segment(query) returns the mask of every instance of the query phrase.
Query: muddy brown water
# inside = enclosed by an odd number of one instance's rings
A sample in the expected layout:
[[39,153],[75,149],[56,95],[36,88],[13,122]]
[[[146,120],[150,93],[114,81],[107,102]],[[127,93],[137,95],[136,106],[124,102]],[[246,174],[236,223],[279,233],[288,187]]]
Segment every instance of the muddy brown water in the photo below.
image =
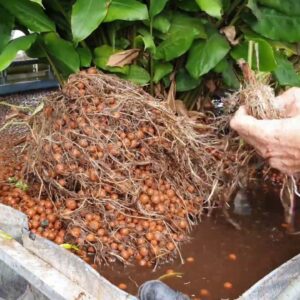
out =
[[[185,293],[190,296],[201,299],[235,299],[260,279],[289,259],[300,253],[300,236],[287,234],[282,226],[284,221],[282,207],[276,191],[267,191],[260,189],[255,192],[249,191],[249,201],[252,207],[252,213],[248,216],[237,216],[231,213],[234,219],[242,226],[242,230],[238,231],[229,224],[220,213],[208,218],[203,219],[202,223],[193,229],[191,243],[184,245],[181,250],[183,258],[192,257],[196,260],[190,263],[181,264],[180,259],[159,268],[154,272],[150,269],[138,267],[124,267],[117,265],[101,268],[100,273],[114,284],[126,283],[129,292],[135,295],[139,285],[148,280],[156,279],[165,274],[168,269],[183,273],[182,278],[171,277],[164,280],[170,286]],[[199,297],[200,289],[208,289],[210,297]],[[233,288],[227,291],[223,286],[225,282],[232,282]],[[236,261],[229,260],[228,255],[233,253],[237,256]]]

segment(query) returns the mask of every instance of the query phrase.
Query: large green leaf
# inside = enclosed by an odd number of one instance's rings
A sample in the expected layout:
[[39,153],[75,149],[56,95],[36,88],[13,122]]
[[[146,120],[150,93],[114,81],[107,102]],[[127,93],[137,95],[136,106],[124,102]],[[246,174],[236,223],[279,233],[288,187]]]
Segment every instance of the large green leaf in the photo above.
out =
[[25,26],[32,31],[37,32],[42,32],[55,31],[55,25],[47,16],[41,6],[37,3],[33,2],[29,0],[0,0],[0,5],[7,9],[10,13],[16,17],[20,24]]
[[186,32],[176,32],[173,34],[168,36],[168,38],[161,43],[157,48],[156,54],[155,55],[155,59],[163,59],[167,61],[169,61],[182,55],[187,52],[190,48],[194,40],[195,36],[192,30],[190,30]]
[[65,40],[61,38],[55,33],[48,33],[43,36],[45,50],[50,58],[52,59],[60,71],[65,76],[78,71],[80,66],[80,59],[78,54],[72,43]]
[[121,49],[125,50],[126,49],[130,46],[131,43],[130,40],[129,40],[124,37],[118,37],[116,40],[115,47]]
[[281,50],[283,51],[285,55],[289,57],[293,55],[297,55],[297,46],[298,45],[289,43],[277,41],[268,40],[270,41],[268,41],[273,48],[277,50]]
[[9,41],[10,41],[11,33],[12,30],[14,26],[14,16],[11,14],[5,9],[1,7],[0,8],[0,54],[1,52]]
[[169,19],[166,15],[162,14],[159,15],[154,17],[153,22],[153,28],[163,33],[167,33],[169,31],[171,24],[170,20]]
[[159,45],[157,49],[155,59],[163,59],[169,61],[182,55],[188,51],[193,43],[194,39],[199,38],[207,38],[204,28],[203,24],[199,18],[189,17],[188,15],[181,13],[175,13],[171,20],[171,26],[168,32],[165,37],[164,41]]
[[259,14],[260,17],[256,19],[253,18],[249,19],[245,19],[250,25],[253,30],[270,39],[283,41],[290,42],[300,42],[300,16],[298,17],[293,16],[284,14],[273,9],[261,7]]
[[177,6],[181,9],[188,12],[197,12],[199,11],[199,7],[195,1],[196,0],[177,0],[176,3]]
[[42,0],[30,0],[30,1],[38,3],[40,5],[42,5]]
[[91,49],[79,47],[76,49],[80,59],[80,65],[83,67],[89,67],[91,64],[92,58],[92,54],[90,50]]
[[223,59],[214,69],[215,72],[222,74],[223,80],[226,86],[230,88],[237,89],[240,87],[240,83],[232,65],[232,63],[229,63],[227,59]]
[[296,72],[293,65],[285,56],[277,54],[276,58],[277,62],[277,67],[274,71],[273,73],[280,85],[285,86],[300,86],[300,78],[298,74]]
[[52,21],[56,24],[57,30],[57,31],[62,38],[66,39],[71,41],[73,39],[72,35],[71,26],[71,18],[72,6],[75,2],[75,0],[42,0],[42,4],[44,7],[47,14]]
[[228,65],[228,68],[224,71],[222,73],[223,80],[226,86],[228,87],[236,90],[239,89],[240,85],[240,81],[239,81],[236,73],[235,73],[232,65]]
[[201,78],[197,79],[194,78],[190,76],[190,74],[183,68],[179,70],[176,76],[176,88],[177,92],[184,92],[192,90],[196,88],[201,82]]
[[134,0],[111,0],[106,18],[105,17],[104,22],[111,22],[117,20],[124,20],[129,21],[140,20],[144,20],[148,19],[148,10],[146,5],[141,3],[141,2]]
[[144,49],[146,50],[149,49],[149,50],[153,55],[156,51],[156,47],[154,42],[153,37],[146,29],[142,28],[141,27],[138,31],[138,33],[141,35],[137,37],[138,38],[140,37],[142,40],[144,45]]
[[204,26],[202,23],[200,18],[190,17],[189,15],[182,13],[175,13],[172,18],[171,22],[171,26],[169,32],[171,34],[184,34],[188,31],[192,31],[196,39],[197,38],[207,38],[207,35],[205,31]]
[[232,6],[232,0],[223,0],[222,3],[223,8],[223,12],[226,12],[227,14],[228,10],[230,10]]
[[217,73],[222,73],[225,69],[226,71],[226,69],[228,65],[228,60],[225,58],[219,62],[213,69],[213,71]]
[[140,85],[144,85],[148,84],[150,80],[150,76],[148,72],[143,68],[137,65],[130,65],[127,74],[120,74],[119,76],[124,79],[128,80]]
[[194,44],[189,53],[187,62],[186,67],[192,77],[196,78],[196,79],[203,75],[207,73],[219,63],[226,55],[230,51],[230,46],[224,36],[217,33],[213,33],[206,41],[198,41]]
[[158,83],[162,78],[171,73],[173,69],[173,65],[170,63],[156,62],[154,66],[154,72],[153,81],[154,83]]
[[48,11],[51,7],[51,10],[58,12],[65,16],[66,19],[69,19],[71,16],[72,7],[75,3],[76,0],[42,0],[42,4],[45,8],[47,13],[48,13]]
[[73,36],[73,40],[77,43],[83,40],[91,34],[101,23],[104,19],[107,13],[107,9],[106,0],[77,0],[73,7],[72,12],[71,23]]
[[111,67],[107,66],[107,63],[111,55],[120,51],[120,49],[114,49],[108,45],[103,45],[103,46],[95,48],[94,51],[94,57],[95,55],[94,61],[95,65],[103,70],[110,71],[108,72],[116,73],[127,74],[129,69],[129,67],[128,66],[120,67]]
[[36,34],[31,34],[26,36],[20,37],[9,42],[3,50],[0,55],[0,71],[4,70],[5,69],[12,63],[16,56],[18,51],[22,50],[24,51],[28,50],[37,37]]
[[288,15],[299,16],[300,16],[300,1],[298,0],[258,0],[258,3],[268,7],[273,8],[284,13]]
[[[277,67],[277,63],[275,58],[273,49],[272,47],[266,40],[258,38],[247,38],[247,40],[251,40],[257,44],[257,48],[256,48],[258,52],[257,54],[254,50],[251,69],[258,69],[258,67],[260,71],[268,72],[272,71]],[[249,43],[245,42],[234,48],[231,52],[231,56],[236,60],[243,58],[243,59],[247,61],[248,59],[248,51]],[[258,56],[258,60],[260,61],[257,61],[257,55]]]
[[261,18],[260,11],[260,10],[257,4],[257,0],[248,0],[247,5],[246,5],[252,12],[256,18],[259,18],[257,19]]
[[168,1],[169,0],[150,0],[149,14],[150,18],[152,18],[162,12],[162,11],[166,5]]
[[201,9],[202,10],[206,12],[209,15],[213,17],[220,18],[222,14],[222,1],[220,0],[196,0],[197,3]]
[[44,42],[43,44],[43,39],[42,35],[38,35],[36,39],[32,44],[30,48],[26,51],[26,55],[32,58],[44,58],[46,57],[46,53],[44,47],[43,48]]

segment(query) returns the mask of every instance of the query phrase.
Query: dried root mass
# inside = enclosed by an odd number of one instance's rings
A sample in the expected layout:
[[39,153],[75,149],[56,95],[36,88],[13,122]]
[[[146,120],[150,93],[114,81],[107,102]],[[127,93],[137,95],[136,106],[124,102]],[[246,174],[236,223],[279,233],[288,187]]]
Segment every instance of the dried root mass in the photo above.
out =
[[236,177],[236,155],[224,150],[232,143],[224,140],[218,127],[213,127],[208,119],[202,116],[200,129],[199,123],[186,117],[176,116],[164,103],[153,98],[142,90],[126,82],[91,69],[72,76],[63,90],[50,96],[43,113],[33,118],[32,130],[33,136],[27,147],[28,159],[27,168],[28,174],[34,174],[42,184],[41,193],[47,192],[50,198],[62,204],[57,209],[62,219],[67,226],[66,239],[69,243],[77,245],[82,249],[93,249],[96,262],[110,262],[117,259],[126,262],[136,261],[141,265],[153,265],[172,259],[177,252],[180,256],[180,244],[188,239],[188,233],[203,211],[219,205],[222,200],[215,196],[231,185],[232,179]]
[[245,105],[248,113],[252,116],[258,119],[264,120],[265,119],[277,119],[281,118],[280,112],[275,106],[275,94],[273,89],[269,86],[262,83],[258,81],[254,83],[248,84],[238,92],[232,95],[230,98],[233,103],[238,103],[238,105]]

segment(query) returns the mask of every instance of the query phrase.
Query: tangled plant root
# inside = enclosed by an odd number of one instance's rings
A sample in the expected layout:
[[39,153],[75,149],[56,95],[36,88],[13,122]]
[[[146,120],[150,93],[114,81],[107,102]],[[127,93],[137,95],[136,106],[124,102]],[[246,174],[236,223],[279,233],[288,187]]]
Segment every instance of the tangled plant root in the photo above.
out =
[[200,129],[199,122],[185,117],[176,116],[164,103],[153,98],[142,90],[115,77],[102,74],[94,69],[90,69],[71,76],[63,91],[50,95],[43,113],[34,117],[32,121],[33,139],[28,143],[27,150],[28,156],[27,173],[35,175],[42,184],[41,193],[47,192],[49,197],[63,203],[58,209],[62,219],[67,226],[66,235],[69,243],[78,245],[81,249],[92,251],[95,261],[99,263],[120,260],[126,263],[136,261],[141,265],[156,265],[171,259],[180,252],[180,245],[189,239],[187,234],[199,218],[204,210],[210,210],[226,201],[220,198],[221,192],[230,189],[233,180],[236,176],[237,156],[229,151],[231,140],[224,140],[222,131],[209,120],[202,116]]
[[[233,94],[228,101],[231,107],[237,107],[241,105],[245,106],[246,110],[249,114],[257,119],[264,120],[270,120],[284,118],[283,114],[275,105],[276,102],[274,89],[264,82],[264,78],[260,78],[249,68],[248,64],[242,62],[240,65],[245,79],[244,87],[238,92]],[[288,232],[293,233],[294,231],[295,197],[296,193],[298,196],[297,182],[294,177],[285,175],[282,181],[282,187],[280,193],[280,197],[285,213],[285,220],[287,224]],[[265,172],[265,176],[269,173]],[[250,157],[251,150],[249,154]]]
[[[229,96],[225,101],[227,106],[227,110],[232,113],[236,110],[239,106],[244,105],[249,115],[261,120],[271,119],[278,119],[283,117],[280,111],[276,108],[275,103],[275,93],[273,88],[268,85],[269,78],[264,75],[260,74],[256,74],[252,71],[247,63],[241,60],[239,63],[240,67],[241,67],[244,79],[244,83],[240,90],[235,93]],[[224,117],[228,119],[228,115]]]
[[234,96],[239,98],[239,102],[245,105],[247,112],[252,116],[258,119],[264,120],[269,119],[278,119],[281,117],[279,112],[274,105],[275,101],[275,97],[274,90],[269,86],[261,82],[257,82],[248,84]]
[[34,174],[42,184],[40,194],[45,193],[58,204],[57,210],[66,228],[66,242],[79,246],[79,250],[93,255],[93,262],[100,263],[118,260],[126,263],[137,262],[142,266],[154,266],[169,260],[180,254],[180,244],[189,240],[189,232],[199,219],[204,211],[210,213],[214,207],[223,207],[225,216],[235,227],[239,227],[230,217],[227,211],[227,204],[241,182],[245,185],[245,181],[256,175],[251,164],[255,151],[249,146],[241,145],[239,137],[234,132],[228,131],[230,118],[238,106],[245,105],[249,113],[259,119],[270,119],[279,118],[280,114],[273,105],[274,93],[270,87],[252,77],[239,92],[233,94],[227,102],[230,113],[217,118],[200,115],[197,120],[175,115],[165,102],[158,101],[142,90],[113,76],[105,75],[93,69],[72,75],[63,90],[49,96],[43,113],[32,118],[32,139],[27,146],[28,159],[27,164],[27,174]]

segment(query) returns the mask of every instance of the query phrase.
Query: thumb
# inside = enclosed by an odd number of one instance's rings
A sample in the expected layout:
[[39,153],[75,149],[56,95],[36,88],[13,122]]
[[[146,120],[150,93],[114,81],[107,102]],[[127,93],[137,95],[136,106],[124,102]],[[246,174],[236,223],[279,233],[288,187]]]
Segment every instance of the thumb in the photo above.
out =
[[251,121],[250,119],[255,119],[248,114],[245,106],[241,106],[237,111],[232,119],[231,119],[230,123],[230,127],[233,129],[238,131],[241,127],[245,127],[243,126]]
[[235,114],[235,117],[238,117],[249,116],[247,112],[246,106],[242,105],[242,107],[241,105]]

